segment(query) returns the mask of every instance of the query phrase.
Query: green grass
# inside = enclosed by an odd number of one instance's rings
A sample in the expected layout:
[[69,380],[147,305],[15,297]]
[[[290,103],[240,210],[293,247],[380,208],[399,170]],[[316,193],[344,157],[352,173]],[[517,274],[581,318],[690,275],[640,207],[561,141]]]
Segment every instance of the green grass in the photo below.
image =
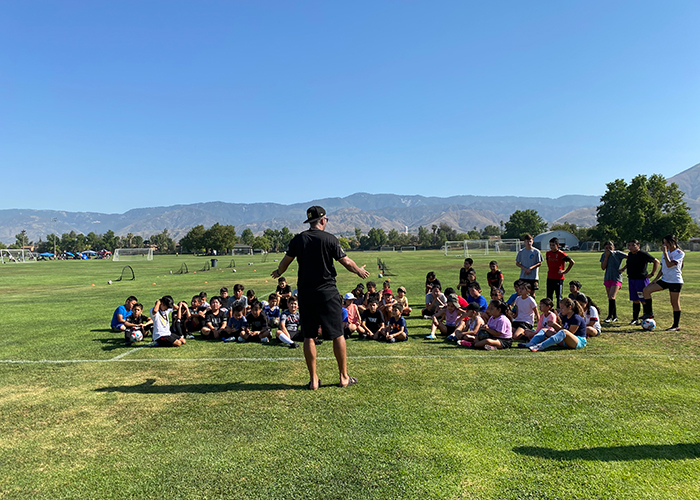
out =
[[[428,330],[428,321],[414,317],[409,320],[410,342],[392,345],[349,340],[350,371],[361,383],[350,389],[338,389],[335,363],[329,342],[319,347],[319,371],[325,387],[315,393],[304,389],[308,379],[302,353],[279,345],[225,344],[195,340],[178,349],[126,349],[120,335],[109,332],[111,313],[128,295],[135,294],[148,308],[164,293],[184,301],[204,289],[212,296],[219,288],[241,282],[262,297],[276,287],[269,275],[280,256],[236,258],[237,274],[224,267],[201,273],[205,258],[158,256],[150,263],[132,263],[137,280],[108,285],[128,262],[72,261],[0,266],[0,464],[0,498],[379,498],[490,498],[494,499],[647,498],[700,498],[700,387],[698,383],[700,255],[688,253],[684,273],[682,332],[662,332],[672,322],[667,292],[655,294],[655,311],[660,331],[648,333],[622,323],[608,328],[582,351],[554,351],[536,354],[514,349],[501,352],[476,352],[422,339]],[[376,257],[381,256],[396,274],[391,283],[405,285],[413,308],[420,308],[426,271],[434,270],[445,286],[455,286],[462,259],[429,252],[355,253],[350,256],[376,273]],[[576,263],[569,277],[583,282],[584,290],[607,311],[598,254],[572,253]],[[513,253],[497,255],[508,286],[517,276]],[[348,292],[359,280],[339,268],[339,289]],[[631,308],[624,289],[617,302],[621,318],[629,320]],[[483,283],[491,255],[475,258],[478,277]],[[190,274],[175,275],[182,262],[187,262]],[[294,286],[295,271],[286,274]]]

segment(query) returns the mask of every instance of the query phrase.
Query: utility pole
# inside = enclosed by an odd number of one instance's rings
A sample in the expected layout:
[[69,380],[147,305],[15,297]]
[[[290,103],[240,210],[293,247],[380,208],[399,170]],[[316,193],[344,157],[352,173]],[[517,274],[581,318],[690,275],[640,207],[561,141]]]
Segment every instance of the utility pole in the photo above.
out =
[[53,217],[55,218],[52,218],[53,230],[53,250],[54,258],[56,258],[56,242],[55,225],[57,221],[57,218]]

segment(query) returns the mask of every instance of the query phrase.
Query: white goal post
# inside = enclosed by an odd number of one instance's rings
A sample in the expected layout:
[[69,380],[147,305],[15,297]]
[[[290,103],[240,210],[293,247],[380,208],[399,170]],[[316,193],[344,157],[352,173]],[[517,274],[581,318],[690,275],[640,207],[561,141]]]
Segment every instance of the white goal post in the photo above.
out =
[[399,250],[399,252],[408,251],[417,251],[416,246],[401,246]]
[[471,255],[489,255],[489,248],[490,240],[460,240],[458,241],[446,241],[444,247],[444,253],[446,257],[451,255],[463,257],[468,257]]
[[521,240],[517,239],[501,239],[499,240],[491,240],[490,243],[494,252],[498,253],[507,251],[517,253],[522,249],[522,244]]
[[138,261],[142,260],[151,261],[153,260],[153,248],[119,248],[114,251],[112,259],[114,261]]
[[394,251],[395,249],[395,247],[393,246],[387,246],[385,245],[380,247],[380,251]]
[[20,263],[37,262],[37,256],[32,252],[28,250],[22,249],[0,249],[0,262],[4,264],[7,263]]

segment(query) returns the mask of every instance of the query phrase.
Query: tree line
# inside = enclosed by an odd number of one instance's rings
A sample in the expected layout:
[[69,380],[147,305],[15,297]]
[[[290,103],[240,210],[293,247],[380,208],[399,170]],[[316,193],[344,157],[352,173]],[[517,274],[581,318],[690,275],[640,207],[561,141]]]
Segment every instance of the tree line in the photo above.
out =
[[[592,227],[583,228],[567,222],[550,226],[534,209],[516,210],[506,222],[500,221],[499,225],[488,225],[479,231],[476,227],[466,233],[458,231],[446,223],[434,224],[429,228],[421,226],[416,234],[409,234],[392,229],[387,232],[380,228],[372,228],[364,235],[360,228],[355,228],[353,235],[339,237],[340,244],[346,250],[371,250],[386,246],[415,246],[419,248],[441,248],[446,241],[485,239],[495,236],[522,239],[525,234],[537,235],[548,230],[562,230],[572,233],[581,241],[600,241],[611,240],[621,245],[632,239],[644,241],[659,241],[667,234],[675,234],[680,241],[700,234],[700,226],[691,218],[689,205],[683,200],[684,194],[675,183],[668,184],[662,175],[655,174],[650,176],[638,175],[629,182],[619,179],[607,184],[606,192],[601,198],[601,204],[596,208],[597,224]],[[179,241],[182,253],[203,253],[215,250],[220,254],[229,253],[238,242],[265,251],[284,252],[294,235],[286,226],[280,230],[268,229],[256,237],[251,229],[247,227],[238,237],[234,226],[217,223],[207,229],[202,225],[195,226]],[[37,243],[39,252],[53,252],[55,243],[56,252],[76,252],[106,249],[112,251],[117,248],[136,248],[155,245],[160,253],[174,253],[177,245],[165,228],[161,233],[145,238],[129,233],[125,236],[118,236],[111,230],[99,235],[91,232],[86,235],[72,231],[60,236],[52,234]],[[15,236],[16,242],[9,247],[18,248],[33,244],[23,231]],[[0,248],[6,248],[1,242]]]

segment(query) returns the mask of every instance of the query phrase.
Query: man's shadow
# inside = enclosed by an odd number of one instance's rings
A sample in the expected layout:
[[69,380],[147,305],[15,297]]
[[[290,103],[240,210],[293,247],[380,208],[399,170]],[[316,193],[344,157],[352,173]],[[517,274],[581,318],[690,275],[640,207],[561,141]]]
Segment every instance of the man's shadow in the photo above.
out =
[[123,334],[122,333],[120,338],[97,338],[93,339],[94,342],[98,342],[104,345],[101,346],[103,351],[112,351],[118,349],[123,349],[127,348],[132,349],[136,346],[126,345]]
[[217,384],[175,384],[155,385],[156,379],[148,379],[141,384],[130,386],[120,386],[104,387],[95,389],[96,392],[115,392],[128,393],[151,394],[169,394],[192,393],[219,393],[233,391],[248,391],[299,390],[306,389],[307,385],[271,384],[267,384],[236,382]]
[[669,445],[656,444],[585,448],[569,450],[558,450],[550,448],[523,446],[514,448],[513,451],[522,455],[564,461],[575,460],[598,461],[629,461],[650,459],[659,460],[679,460],[700,458],[700,443],[681,443]]

